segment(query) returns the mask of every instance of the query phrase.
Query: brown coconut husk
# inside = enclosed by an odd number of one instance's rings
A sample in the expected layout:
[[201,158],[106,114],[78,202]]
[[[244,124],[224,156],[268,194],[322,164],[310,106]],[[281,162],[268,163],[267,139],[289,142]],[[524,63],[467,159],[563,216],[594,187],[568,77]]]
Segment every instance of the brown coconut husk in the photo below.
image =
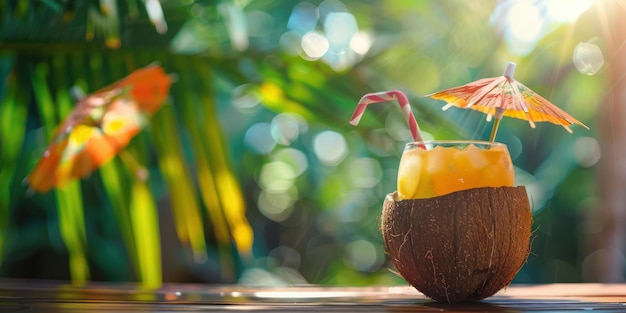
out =
[[430,298],[442,302],[463,302],[476,301],[491,296],[509,284],[525,262],[529,253],[532,219],[530,207],[525,187],[516,187],[478,188],[427,199],[397,200],[397,193],[389,194],[384,201],[381,223],[381,230],[386,248],[400,275],[418,290]]

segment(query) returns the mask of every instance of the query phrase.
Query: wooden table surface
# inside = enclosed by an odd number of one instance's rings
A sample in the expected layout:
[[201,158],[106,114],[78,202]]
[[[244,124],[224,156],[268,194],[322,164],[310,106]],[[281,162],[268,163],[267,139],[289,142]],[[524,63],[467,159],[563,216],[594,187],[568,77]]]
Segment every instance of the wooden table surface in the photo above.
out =
[[140,290],[130,284],[91,283],[81,288],[62,283],[34,281],[0,281],[0,313],[9,312],[190,312],[251,311],[278,312],[580,312],[584,311],[603,312],[626,312],[626,284],[560,284],[538,285],[514,285],[485,300],[475,303],[454,304],[438,303],[428,299],[411,287],[403,286],[379,287],[332,287],[310,286],[270,287],[257,288],[233,285],[223,286],[188,284],[169,284],[155,291]]

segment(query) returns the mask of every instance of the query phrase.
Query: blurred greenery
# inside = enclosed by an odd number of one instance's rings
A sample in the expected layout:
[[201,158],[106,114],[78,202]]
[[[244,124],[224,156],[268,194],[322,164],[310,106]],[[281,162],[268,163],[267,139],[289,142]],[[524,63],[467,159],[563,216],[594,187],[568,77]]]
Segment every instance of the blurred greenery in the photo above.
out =
[[[14,278],[70,279],[78,285],[90,280],[141,282],[144,287],[158,287],[162,281],[259,284],[315,283],[345,285],[403,284],[391,271],[377,225],[384,195],[395,190],[396,173],[402,148],[411,139],[401,112],[395,104],[371,105],[357,128],[347,122],[359,98],[366,93],[396,88],[406,92],[425,137],[440,139],[486,139],[491,126],[480,113],[455,109],[441,112],[442,103],[422,97],[427,93],[486,77],[500,76],[507,60],[517,62],[517,79],[588,125],[591,132],[575,126],[571,135],[554,125],[538,124],[534,130],[524,121],[504,119],[497,138],[508,145],[516,168],[517,183],[527,185],[535,213],[532,253],[514,283],[572,282],[593,279],[585,274],[585,217],[596,205],[594,166],[599,154],[594,136],[595,115],[609,83],[597,55],[578,55],[581,42],[604,48],[601,28],[593,6],[571,21],[550,20],[544,7],[541,28],[533,39],[514,37],[506,16],[515,1],[391,1],[373,0],[277,1],[245,0],[201,0],[0,1],[0,147],[0,276]],[[55,127],[72,109],[70,90],[75,85],[91,93],[151,62],[159,62],[175,79],[167,102],[126,150],[151,173],[149,181],[138,180],[119,157],[86,178],[46,194],[29,194],[23,180],[41,156]],[[147,10],[157,2],[163,13]]]

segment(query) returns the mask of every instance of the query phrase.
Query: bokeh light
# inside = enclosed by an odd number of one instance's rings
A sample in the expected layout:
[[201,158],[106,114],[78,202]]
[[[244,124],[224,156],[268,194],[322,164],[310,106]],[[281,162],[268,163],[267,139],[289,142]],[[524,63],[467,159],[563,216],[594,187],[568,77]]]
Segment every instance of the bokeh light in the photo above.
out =
[[364,158],[359,158],[351,162],[349,167],[352,181],[355,186],[359,188],[371,188],[375,186],[379,183],[382,178],[382,169],[379,161],[373,158]]
[[365,55],[369,50],[373,42],[373,40],[370,34],[366,32],[362,31],[357,31],[351,38],[349,44],[350,48],[356,53],[361,55]]
[[307,57],[311,60],[316,60],[322,57],[329,49],[330,45],[327,39],[324,35],[316,31],[312,31],[307,33],[302,37],[301,44],[303,50]]
[[306,156],[302,151],[292,148],[283,148],[271,154],[271,160],[276,162],[280,162],[289,166],[293,172],[294,176],[299,176],[305,172],[308,168],[308,160]]
[[276,146],[276,142],[271,134],[271,128],[269,123],[262,122],[253,125],[247,130],[244,136],[244,141],[248,148],[249,148],[254,152],[258,154],[266,154],[270,152]]
[[352,14],[345,12],[331,12],[325,17],[323,28],[331,48],[331,53],[340,54],[346,53],[346,50],[350,48],[350,43],[352,39],[358,32],[358,28],[356,20]]
[[600,144],[597,139],[590,137],[583,136],[577,139],[574,144],[573,151],[576,158],[580,166],[585,167],[590,167],[596,164],[600,160],[601,156],[601,151]]
[[383,254],[379,247],[378,247],[371,242],[363,239],[359,239],[348,244],[346,248],[347,254],[347,261],[358,270],[361,271],[368,272],[377,270],[383,264]]
[[317,7],[307,2],[298,3],[291,12],[287,25],[288,31],[283,34],[280,39],[280,46],[285,52],[294,55],[299,53],[303,58],[310,61],[321,60],[328,64],[333,70],[340,71],[355,65],[369,50],[373,41],[369,33],[359,30],[356,18],[342,2],[337,0],[327,0],[320,3]]
[[577,70],[581,73],[587,75],[593,75],[597,73],[601,69],[604,64],[604,58],[601,49],[596,45],[588,42],[584,42],[577,45],[574,51],[573,58],[573,62]]
[[259,107],[261,101],[261,97],[258,93],[254,91],[254,86],[251,84],[243,84],[232,89],[232,104],[234,108],[243,113],[252,113],[256,111]]
[[311,31],[314,30],[318,23],[317,16],[317,8],[312,4],[308,2],[301,2],[296,4],[293,9],[287,23],[287,28],[291,31],[293,31],[298,34],[302,35]]
[[300,253],[296,250],[290,247],[282,245],[271,250],[268,254],[268,267],[279,266],[287,267],[295,269],[299,268],[301,264],[301,257]]
[[293,186],[292,186],[286,190],[280,191],[272,191],[264,190],[260,192],[257,203],[259,211],[266,217],[271,220],[277,222],[283,222],[293,213],[294,209],[293,205],[298,196],[297,189]]
[[296,176],[291,166],[285,163],[277,161],[265,163],[262,167],[259,176],[259,185],[264,190],[272,192],[282,192],[287,190],[292,187]]
[[333,166],[339,164],[346,156],[348,152],[346,141],[343,135],[334,131],[323,131],[315,136],[313,142],[313,151],[321,162],[326,165]]
[[306,131],[306,123],[302,117],[292,113],[281,113],[273,118],[270,124],[271,131],[271,135],[277,143],[284,145],[289,145],[299,137],[301,129],[302,130]]

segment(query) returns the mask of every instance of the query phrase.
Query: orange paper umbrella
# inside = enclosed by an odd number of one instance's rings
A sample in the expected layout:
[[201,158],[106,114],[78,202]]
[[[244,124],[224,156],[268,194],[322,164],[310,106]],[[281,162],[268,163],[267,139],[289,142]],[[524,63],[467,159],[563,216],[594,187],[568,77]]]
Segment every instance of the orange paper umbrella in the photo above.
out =
[[488,121],[495,117],[494,123],[489,140],[494,142],[499,122],[503,116],[507,116],[527,120],[531,127],[535,128],[535,122],[547,121],[564,127],[568,132],[572,132],[568,125],[577,124],[588,129],[588,127],[573,117],[513,78],[513,74],[515,70],[515,63],[509,62],[506,66],[503,76],[478,80],[468,84],[436,92],[427,96],[432,98],[446,101],[448,103],[443,107],[443,111],[453,106],[464,108],[470,108],[487,114]]
[[72,179],[83,178],[118,154],[142,128],[147,122],[147,118],[158,110],[167,96],[172,79],[157,65],[151,65],[135,71],[125,78],[81,99],[70,114],[55,130],[52,141],[35,167],[25,180],[29,185],[30,189],[39,192],[45,192],[56,186],[62,186]]

